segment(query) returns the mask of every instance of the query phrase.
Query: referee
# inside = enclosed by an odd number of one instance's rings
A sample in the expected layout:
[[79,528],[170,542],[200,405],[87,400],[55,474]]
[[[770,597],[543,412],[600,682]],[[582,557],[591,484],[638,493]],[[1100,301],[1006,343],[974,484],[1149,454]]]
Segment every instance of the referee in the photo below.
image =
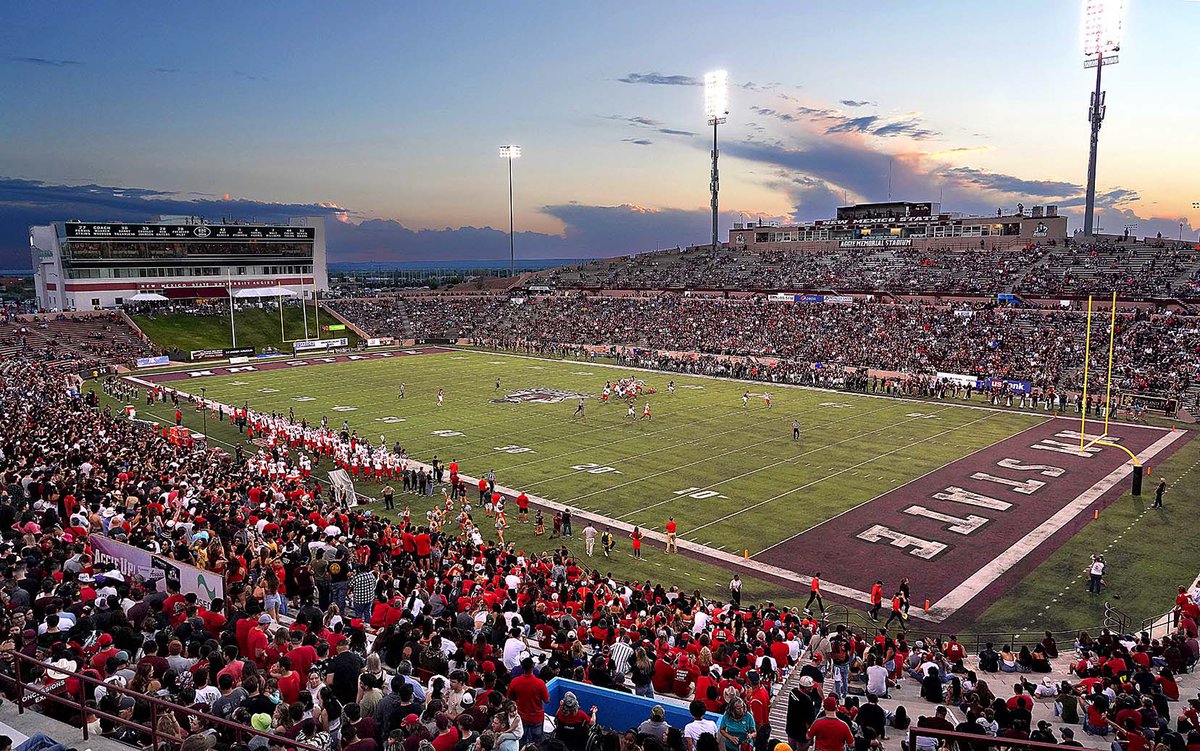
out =
[[800,426],[797,420],[794,420],[792,424],[792,432],[793,440],[799,440],[800,434]]

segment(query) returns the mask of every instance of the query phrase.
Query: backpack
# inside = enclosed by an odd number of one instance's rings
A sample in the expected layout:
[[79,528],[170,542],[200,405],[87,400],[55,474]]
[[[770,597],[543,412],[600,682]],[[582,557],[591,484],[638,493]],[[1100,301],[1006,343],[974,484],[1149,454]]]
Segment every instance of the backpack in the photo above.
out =
[[841,664],[849,661],[849,652],[845,643],[842,639],[835,639],[832,643],[831,658],[834,663]]

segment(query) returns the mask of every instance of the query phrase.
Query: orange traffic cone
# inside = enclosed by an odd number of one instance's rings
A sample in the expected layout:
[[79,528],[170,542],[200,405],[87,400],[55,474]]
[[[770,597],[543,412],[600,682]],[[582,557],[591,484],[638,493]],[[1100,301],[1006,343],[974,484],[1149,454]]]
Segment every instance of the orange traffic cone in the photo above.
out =
[[930,601],[928,598],[925,600],[924,607],[924,611],[927,615],[928,614],[930,605]]

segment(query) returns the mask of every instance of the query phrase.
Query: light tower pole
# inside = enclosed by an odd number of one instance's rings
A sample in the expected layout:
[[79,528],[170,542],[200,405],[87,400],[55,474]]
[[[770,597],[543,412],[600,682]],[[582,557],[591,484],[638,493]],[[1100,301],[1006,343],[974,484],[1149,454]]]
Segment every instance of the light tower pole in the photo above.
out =
[[513,199],[512,162],[521,156],[521,147],[517,145],[505,145],[500,147],[500,157],[508,160],[508,182],[510,225],[509,237],[510,251],[510,278],[515,278],[514,220]]
[[1103,66],[1118,63],[1116,52],[1120,49],[1123,9],[1123,0],[1084,0],[1084,68],[1096,67],[1095,87],[1091,95],[1088,117],[1091,124],[1083,232],[1084,236],[1093,236],[1098,142],[1101,125],[1105,115],[1105,93],[1101,88]]
[[712,161],[710,183],[712,222],[712,246],[715,253],[719,246],[718,230],[719,192],[719,178],[718,161],[719,155],[717,135],[718,125],[726,122],[728,113],[727,71],[712,71],[705,75],[705,110],[708,123],[713,129],[713,146],[711,154]]

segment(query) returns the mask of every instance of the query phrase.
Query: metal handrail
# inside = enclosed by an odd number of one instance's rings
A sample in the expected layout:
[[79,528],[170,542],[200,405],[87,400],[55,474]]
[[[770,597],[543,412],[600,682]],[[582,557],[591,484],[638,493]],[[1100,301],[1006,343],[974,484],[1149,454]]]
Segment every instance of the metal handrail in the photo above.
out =
[[[32,705],[40,701],[51,701],[78,712],[83,739],[88,741],[90,733],[86,719],[89,714],[150,735],[153,749],[157,749],[160,741],[182,742],[183,738],[161,733],[157,727],[159,715],[164,712],[198,718],[210,726],[223,728],[239,736],[261,737],[301,751],[322,751],[317,747],[273,733],[259,731],[253,728],[123,687],[77,672],[66,672],[56,665],[26,655],[14,649],[2,653],[13,661],[18,714],[23,714],[27,704],[25,693],[31,693],[42,698],[28,703]],[[106,690],[148,704],[151,709],[151,726],[144,726],[130,719],[86,707],[88,685],[94,686],[104,685]],[[78,680],[77,696],[56,693],[51,689],[24,683],[22,672],[26,665],[62,673],[68,676],[60,681],[65,690],[68,679]],[[185,737],[192,733],[185,731]]]
[[925,727],[918,727],[915,723],[908,729],[908,750],[917,751],[917,737],[925,737],[943,742],[938,745],[943,748],[957,748],[961,750],[988,748],[1021,749],[1028,751],[1061,751],[1068,748],[1077,751],[1074,747],[1028,740],[1007,738],[986,735],[943,730]]

